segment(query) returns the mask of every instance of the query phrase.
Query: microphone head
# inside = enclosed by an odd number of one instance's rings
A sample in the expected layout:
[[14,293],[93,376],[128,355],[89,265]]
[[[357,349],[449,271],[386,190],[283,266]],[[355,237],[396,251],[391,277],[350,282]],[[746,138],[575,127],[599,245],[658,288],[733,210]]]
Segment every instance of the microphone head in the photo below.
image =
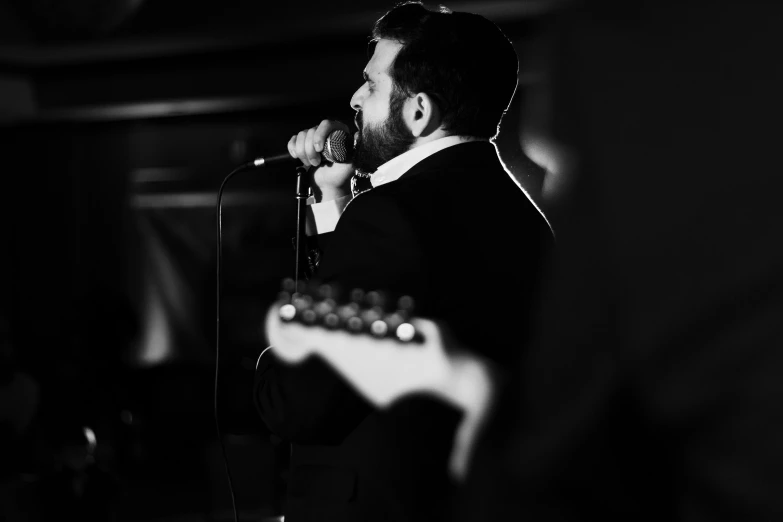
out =
[[327,161],[335,163],[349,163],[353,154],[353,141],[351,136],[344,130],[335,130],[329,134],[325,142],[322,154]]

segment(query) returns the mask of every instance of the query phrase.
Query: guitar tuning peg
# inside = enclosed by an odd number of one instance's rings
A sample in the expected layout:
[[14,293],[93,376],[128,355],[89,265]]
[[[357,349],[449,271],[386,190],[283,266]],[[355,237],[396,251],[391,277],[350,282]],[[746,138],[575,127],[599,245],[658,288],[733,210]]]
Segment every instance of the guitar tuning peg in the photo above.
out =
[[398,339],[403,342],[409,342],[413,340],[416,334],[416,330],[412,324],[406,322],[399,325],[395,330],[395,334]]
[[381,312],[378,307],[374,307],[369,309],[364,310],[360,315],[363,321],[366,325],[370,325],[381,318]]
[[389,330],[387,323],[384,321],[379,319],[371,323],[370,330],[373,335],[377,337],[385,337]]
[[403,320],[406,321],[414,315],[414,311],[415,305],[414,300],[409,296],[403,296],[398,299],[397,304],[397,308],[396,313],[402,316]]
[[387,298],[385,294],[379,291],[372,291],[367,293],[365,300],[369,307],[383,309],[386,305]]
[[307,324],[314,324],[317,319],[317,313],[313,309],[309,308],[302,312],[301,317],[303,322]]
[[393,312],[395,313],[388,314],[384,317],[384,321],[387,323],[388,327],[392,330],[396,330],[399,326],[405,322],[404,316],[397,312]]
[[324,315],[323,322],[326,327],[332,329],[338,328],[340,324],[340,318],[335,312],[331,312]]
[[313,301],[311,296],[306,294],[302,294],[296,293],[292,299],[292,303],[296,309],[300,312],[311,307]]
[[347,322],[350,318],[356,316],[359,311],[359,306],[355,303],[351,303],[338,307],[337,312],[338,316],[343,322]]
[[366,294],[365,299],[368,305],[373,306],[377,305],[380,301],[381,298],[379,292],[375,291],[371,291]]
[[328,284],[322,284],[318,286],[317,295],[322,299],[333,299],[335,292],[333,286]]
[[412,313],[415,306],[415,303],[412,297],[404,295],[399,298],[397,303],[398,309],[404,311],[408,313]]
[[279,315],[282,320],[286,322],[292,321],[296,316],[297,311],[293,304],[286,304],[281,306],[279,310]]
[[319,302],[314,305],[314,310],[319,318],[322,318],[333,311],[336,305],[336,304],[330,297]]
[[350,301],[359,305],[363,302],[365,295],[364,290],[358,288],[354,288],[350,293]]
[[346,325],[349,330],[355,333],[361,332],[364,327],[364,323],[360,317],[356,316],[352,316],[347,320]]
[[296,288],[296,284],[293,278],[284,278],[281,283],[281,290],[290,294],[295,292]]

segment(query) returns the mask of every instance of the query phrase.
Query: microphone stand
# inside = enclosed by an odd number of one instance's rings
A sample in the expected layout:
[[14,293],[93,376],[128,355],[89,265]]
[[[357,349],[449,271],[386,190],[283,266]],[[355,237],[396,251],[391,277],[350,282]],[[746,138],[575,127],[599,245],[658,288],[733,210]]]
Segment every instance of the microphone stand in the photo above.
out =
[[298,291],[300,278],[308,279],[308,252],[306,242],[306,211],[307,207],[306,203],[310,193],[310,184],[312,175],[309,167],[300,166],[296,168],[297,174],[296,196],[297,204],[297,226],[295,242],[295,250],[296,254],[295,263],[295,287],[294,292]]

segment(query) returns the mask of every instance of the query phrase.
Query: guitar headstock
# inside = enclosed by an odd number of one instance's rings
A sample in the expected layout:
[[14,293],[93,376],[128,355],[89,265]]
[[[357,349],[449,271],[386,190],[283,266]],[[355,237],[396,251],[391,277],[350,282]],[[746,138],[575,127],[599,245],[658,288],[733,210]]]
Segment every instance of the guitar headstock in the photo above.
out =
[[421,343],[424,339],[411,322],[415,305],[414,301],[410,296],[404,295],[394,298],[386,292],[355,289],[346,292],[337,285],[321,284],[316,281],[304,282],[300,281],[298,285],[291,279],[284,279],[278,301],[279,305],[278,312],[280,319],[284,322],[296,322],[306,326],[317,326],[330,330],[340,330],[359,335],[367,335],[380,339],[392,339],[404,343]]
[[[414,302],[408,295],[393,299],[386,293],[355,290],[344,293],[337,287],[310,282],[297,285],[291,279],[285,280],[278,302],[268,310],[265,329],[271,350],[284,362],[297,364],[315,354],[321,357],[359,393],[378,408],[385,408],[404,397],[417,394],[434,396],[465,411],[456,432],[449,464],[449,471],[457,481],[465,478],[477,435],[482,429],[494,392],[494,386],[486,363],[453,345],[448,347],[449,338],[443,336],[443,328],[431,320],[413,316]],[[417,343],[417,349],[409,349],[410,343]]]

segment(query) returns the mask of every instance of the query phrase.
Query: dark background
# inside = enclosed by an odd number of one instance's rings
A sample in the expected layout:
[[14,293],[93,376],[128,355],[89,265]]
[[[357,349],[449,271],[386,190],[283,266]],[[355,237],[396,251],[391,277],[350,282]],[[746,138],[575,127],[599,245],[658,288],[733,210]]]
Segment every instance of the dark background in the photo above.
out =
[[[352,121],[348,100],[360,84],[370,25],[393,4],[384,0],[275,2],[240,0],[0,0],[0,136],[3,178],[1,299],[18,365],[39,385],[41,393],[18,466],[21,481],[35,482],[48,468],[52,440],[72,427],[91,426],[98,438],[97,463],[116,476],[122,486],[117,516],[123,520],[177,517],[228,519],[232,507],[212,415],[215,354],[215,202],[219,184],[234,167],[257,156],[281,151],[290,135],[327,117]],[[294,182],[291,169],[272,169],[235,176],[224,196],[224,270],[220,352],[223,365],[253,365],[264,341],[257,328],[283,277],[293,274]],[[241,517],[249,519],[279,512],[286,448],[261,434],[225,437]],[[510,169],[542,207],[542,176],[520,153],[520,116],[529,105],[525,97],[542,79],[535,60],[522,61],[520,87],[497,143]],[[482,13],[504,29],[523,57],[534,45],[536,20],[558,3],[536,1],[447,2],[449,8]]]

